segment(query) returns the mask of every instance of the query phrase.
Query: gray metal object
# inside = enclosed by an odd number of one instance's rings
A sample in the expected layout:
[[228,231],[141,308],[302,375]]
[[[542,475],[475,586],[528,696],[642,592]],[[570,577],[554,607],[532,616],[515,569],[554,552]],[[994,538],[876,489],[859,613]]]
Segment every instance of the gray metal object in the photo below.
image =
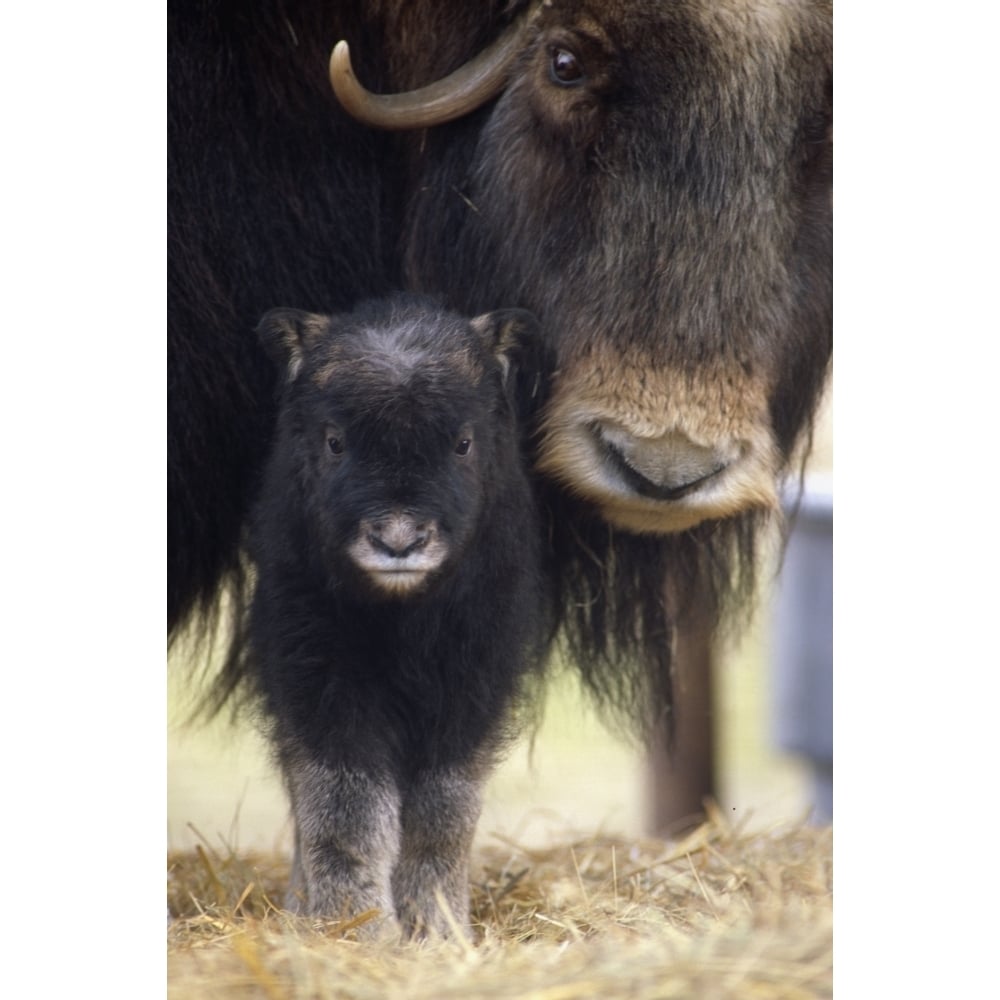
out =
[[796,510],[797,490],[787,496],[786,511],[792,525],[776,593],[773,636],[774,686],[773,736],[780,749],[803,757],[811,768],[813,784],[813,822],[832,823],[833,807],[832,646],[833,492],[831,477],[825,476],[808,477]]

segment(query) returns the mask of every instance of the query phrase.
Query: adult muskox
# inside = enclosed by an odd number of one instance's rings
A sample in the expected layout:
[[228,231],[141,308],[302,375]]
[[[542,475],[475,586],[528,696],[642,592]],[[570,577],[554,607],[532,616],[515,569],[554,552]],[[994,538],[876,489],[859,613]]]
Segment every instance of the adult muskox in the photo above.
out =
[[[170,5],[169,627],[210,606],[224,577],[239,581],[239,537],[273,420],[273,375],[251,332],[258,315],[278,301],[326,314],[399,286],[440,294],[449,306],[472,316],[503,305],[527,307],[539,315],[551,355],[535,460],[546,489],[553,559],[568,635],[586,681],[605,702],[647,722],[669,702],[669,635],[686,593],[720,606],[748,591],[755,527],[776,505],[776,484],[811,420],[831,351],[831,4],[822,0],[556,0],[530,6],[523,0],[275,0],[248,5],[178,0]],[[372,92],[407,91],[436,80],[486,50],[471,74],[391,107],[352,88],[342,49],[334,72],[353,111],[383,128],[354,121],[331,92],[326,62],[336,40],[347,40],[357,77]]]

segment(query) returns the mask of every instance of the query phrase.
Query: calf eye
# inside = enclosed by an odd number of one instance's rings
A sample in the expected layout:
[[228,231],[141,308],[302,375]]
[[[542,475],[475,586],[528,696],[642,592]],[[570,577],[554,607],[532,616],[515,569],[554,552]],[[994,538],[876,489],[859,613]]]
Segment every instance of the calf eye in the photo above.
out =
[[341,456],[344,452],[344,442],[342,436],[330,435],[327,439],[327,444],[330,451],[334,456]]
[[554,46],[550,51],[550,63],[549,70],[552,81],[561,86],[574,86],[580,84],[585,77],[582,67],[576,55],[567,49]]
[[455,453],[459,456],[463,457],[469,454],[472,446],[472,442],[470,438],[462,438],[457,444],[455,448]]

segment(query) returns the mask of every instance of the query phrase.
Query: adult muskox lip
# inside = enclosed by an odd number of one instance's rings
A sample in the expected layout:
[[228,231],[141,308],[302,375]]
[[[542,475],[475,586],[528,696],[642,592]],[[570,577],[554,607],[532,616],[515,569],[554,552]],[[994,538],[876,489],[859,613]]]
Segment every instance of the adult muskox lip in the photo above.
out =
[[609,462],[622,477],[630,488],[637,494],[645,498],[662,501],[677,501],[694,492],[707,482],[717,476],[728,467],[728,463],[722,463],[704,475],[679,485],[664,485],[653,482],[630,465],[621,449],[613,443],[605,439],[595,430],[595,436],[599,441]]

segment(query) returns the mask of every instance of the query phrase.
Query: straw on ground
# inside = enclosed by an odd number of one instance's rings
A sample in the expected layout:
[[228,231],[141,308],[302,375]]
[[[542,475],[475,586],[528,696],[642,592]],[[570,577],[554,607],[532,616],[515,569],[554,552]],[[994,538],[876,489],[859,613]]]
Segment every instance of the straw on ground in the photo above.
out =
[[503,839],[473,854],[471,897],[475,939],[374,946],[355,942],[352,931],[375,914],[360,914],[347,921],[299,919],[278,908],[289,867],[282,857],[202,848],[168,856],[169,997],[240,997],[393,1000],[536,998],[540,1000],[624,997],[645,1000],[694,997],[805,1000],[832,997],[832,831],[795,825],[754,831],[732,826],[715,810],[708,821],[681,841],[628,841],[605,837],[571,840],[543,849],[528,849]]

